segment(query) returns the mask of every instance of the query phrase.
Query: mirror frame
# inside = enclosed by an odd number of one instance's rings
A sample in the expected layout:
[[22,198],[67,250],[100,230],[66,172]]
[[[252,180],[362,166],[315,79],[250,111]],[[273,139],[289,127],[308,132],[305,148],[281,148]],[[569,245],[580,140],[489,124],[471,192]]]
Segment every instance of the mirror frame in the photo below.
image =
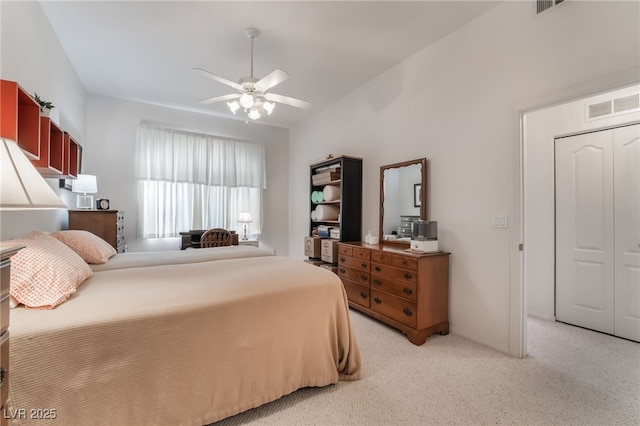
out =
[[383,230],[384,212],[384,172],[388,169],[398,168],[416,164],[422,166],[421,175],[421,186],[422,190],[420,196],[421,196],[420,217],[421,220],[426,220],[427,204],[427,158],[421,158],[382,166],[380,166],[380,190],[379,213],[379,243],[394,244],[406,246],[410,246],[409,242],[390,240],[392,241],[384,241],[383,238],[384,234]]

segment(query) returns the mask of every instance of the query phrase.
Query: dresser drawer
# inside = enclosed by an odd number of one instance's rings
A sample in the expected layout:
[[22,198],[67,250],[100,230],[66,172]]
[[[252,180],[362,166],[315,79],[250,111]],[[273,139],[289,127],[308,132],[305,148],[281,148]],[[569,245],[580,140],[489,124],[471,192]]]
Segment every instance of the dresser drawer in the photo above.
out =
[[369,270],[370,263],[368,261],[346,256],[341,255],[338,259],[338,263],[343,266],[350,267],[362,270]]
[[400,280],[410,282],[414,284],[417,283],[417,272],[415,271],[408,270],[396,268],[388,265],[377,263],[373,263],[371,266],[371,272],[375,274],[380,275],[386,278],[394,280]]
[[417,258],[413,257],[394,255],[392,257],[391,264],[396,267],[407,269],[414,271],[418,270],[417,269],[418,262]]
[[0,334],[5,332],[9,326],[10,318],[10,298],[9,293],[0,299]]
[[372,274],[370,280],[372,289],[379,290],[414,301],[416,300],[417,288],[413,283],[398,281],[383,277],[383,276]]
[[9,386],[9,332],[7,331],[0,336],[0,406],[4,407],[5,404],[8,398]]
[[345,267],[343,264],[338,267],[338,275],[342,278],[348,279],[356,282],[362,285],[369,286],[370,280],[370,276],[368,271],[364,271],[360,269],[356,269]]
[[343,244],[339,244],[338,247],[338,254],[342,256],[346,256],[351,257],[353,256],[353,248],[350,246],[345,245]]
[[364,307],[369,308],[370,306],[370,290],[368,286],[364,286],[350,280],[342,278],[342,281],[347,294],[348,300]]
[[358,259],[365,260],[370,260],[370,250],[366,249],[358,248],[353,248],[353,257]]
[[390,253],[386,253],[381,251],[375,251],[371,253],[371,262],[390,264],[392,263],[392,256]]
[[379,291],[371,289],[371,309],[376,312],[387,317],[413,328],[416,328],[417,322],[417,314],[416,303],[414,302]]
[[5,296],[9,294],[10,290],[10,262],[9,258],[4,260],[0,261],[0,298]]

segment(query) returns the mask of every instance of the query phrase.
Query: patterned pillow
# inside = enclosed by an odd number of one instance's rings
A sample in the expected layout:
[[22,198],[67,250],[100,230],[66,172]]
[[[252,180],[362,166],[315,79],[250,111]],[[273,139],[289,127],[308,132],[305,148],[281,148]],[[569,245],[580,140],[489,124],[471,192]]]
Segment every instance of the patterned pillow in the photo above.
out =
[[108,259],[117,254],[116,250],[108,243],[101,238],[90,232],[82,230],[66,230],[51,233],[50,235],[62,242],[75,252],[86,262],[90,264],[102,264],[106,263]]
[[30,308],[51,309],[67,300],[76,290],[79,285],[94,273],[85,261],[67,246],[48,234],[35,231],[20,239],[11,241],[12,245],[20,245],[27,246],[11,257],[10,294],[16,301]]

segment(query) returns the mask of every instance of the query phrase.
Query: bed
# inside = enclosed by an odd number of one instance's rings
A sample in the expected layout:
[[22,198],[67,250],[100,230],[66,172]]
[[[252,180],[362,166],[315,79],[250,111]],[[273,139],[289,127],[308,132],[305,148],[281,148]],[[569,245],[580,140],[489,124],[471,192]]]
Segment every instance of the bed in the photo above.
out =
[[121,253],[115,255],[102,264],[90,264],[91,269],[95,272],[118,269],[147,266],[156,266],[168,264],[180,264],[237,258],[249,258],[276,255],[273,251],[252,246],[226,246],[222,247],[182,250]]
[[328,385],[343,380],[357,380],[361,374],[360,354],[350,323],[347,298],[339,278],[330,271],[265,251],[244,250],[235,257],[228,250],[221,250],[208,259],[186,262],[204,254],[176,257],[176,262],[157,265],[143,255],[123,257],[130,260],[114,262],[117,267],[93,272],[68,300],[52,309],[28,309],[20,306],[11,310],[10,389],[6,417],[25,409],[51,410],[55,418],[15,418],[14,423],[65,424],[205,425],[274,400],[303,387]]

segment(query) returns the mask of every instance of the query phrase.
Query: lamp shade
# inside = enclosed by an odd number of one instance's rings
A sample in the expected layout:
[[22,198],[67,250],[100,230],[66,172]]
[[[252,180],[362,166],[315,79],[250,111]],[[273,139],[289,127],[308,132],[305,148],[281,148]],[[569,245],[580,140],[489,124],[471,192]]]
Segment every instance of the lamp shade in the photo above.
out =
[[67,207],[36,169],[31,162],[17,145],[15,141],[2,138],[0,145],[0,210],[47,209],[67,208]]
[[82,174],[78,174],[77,179],[72,181],[72,192],[79,193],[97,193],[97,180],[95,175]]
[[252,222],[252,218],[250,213],[248,212],[241,212],[239,216],[238,221],[240,223],[250,223]]

